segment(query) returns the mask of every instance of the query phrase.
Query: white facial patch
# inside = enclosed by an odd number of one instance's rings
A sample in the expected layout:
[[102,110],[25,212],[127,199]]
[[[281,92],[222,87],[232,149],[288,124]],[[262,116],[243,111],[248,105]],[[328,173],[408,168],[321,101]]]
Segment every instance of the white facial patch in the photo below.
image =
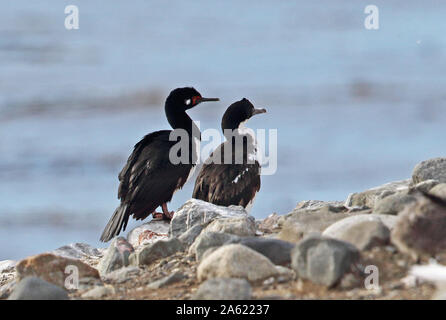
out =
[[191,101],[191,99],[186,99],[185,102],[186,105],[190,105]]

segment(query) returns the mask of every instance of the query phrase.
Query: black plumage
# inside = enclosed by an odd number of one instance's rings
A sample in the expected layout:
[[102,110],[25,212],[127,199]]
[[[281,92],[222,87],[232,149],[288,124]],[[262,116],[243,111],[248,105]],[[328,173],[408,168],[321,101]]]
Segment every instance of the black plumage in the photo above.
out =
[[193,88],[179,88],[172,91],[166,100],[165,107],[165,112],[169,123],[173,129],[184,129],[189,138],[188,162],[175,164],[170,161],[169,154],[171,147],[178,143],[180,138],[176,141],[170,141],[169,137],[172,131],[168,130],[156,131],[145,136],[135,147],[126,164],[119,175],[119,184],[118,197],[121,201],[120,206],[116,209],[104,230],[100,239],[105,242],[109,240],[126,228],[128,220],[131,215],[137,220],[143,219],[151,214],[155,214],[155,209],[161,205],[163,213],[159,214],[164,218],[171,218],[172,214],[167,211],[167,204],[172,198],[174,192],[183,187],[192,169],[196,165],[194,139],[200,139],[200,131],[186,113],[187,110],[204,101],[218,101],[218,98],[203,98],[199,92]]
[[[222,119],[222,129],[227,140],[216,149],[204,163],[196,180],[192,198],[203,200],[214,204],[226,206],[233,205],[239,205],[247,208],[254,200],[256,194],[261,188],[260,173],[261,167],[256,157],[257,148],[254,137],[244,128],[243,123],[256,114],[265,113],[266,109],[255,109],[249,100],[243,99],[232,104],[226,111]],[[219,163],[216,163],[215,159],[220,159]]]

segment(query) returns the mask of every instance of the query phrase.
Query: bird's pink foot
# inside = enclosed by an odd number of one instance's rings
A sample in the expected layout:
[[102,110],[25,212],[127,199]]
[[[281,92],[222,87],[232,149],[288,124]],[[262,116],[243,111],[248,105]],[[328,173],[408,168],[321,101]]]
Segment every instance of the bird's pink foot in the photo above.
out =
[[169,211],[171,212],[167,212],[166,214],[163,214],[163,219],[166,220],[171,220],[174,216],[175,212],[173,211]]

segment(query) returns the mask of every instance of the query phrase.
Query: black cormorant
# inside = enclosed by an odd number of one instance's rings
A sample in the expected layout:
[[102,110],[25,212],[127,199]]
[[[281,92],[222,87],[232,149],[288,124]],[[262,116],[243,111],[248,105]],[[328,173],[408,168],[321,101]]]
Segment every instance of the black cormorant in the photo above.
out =
[[[218,98],[203,98],[199,92],[193,88],[188,87],[174,89],[167,98],[165,104],[165,111],[167,119],[173,129],[184,129],[189,139],[188,162],[175,164],[171,162],[169,156],[171,147],[178,142],[169,140],[172,130],[156,131],[145,136],[135,147],[126,164],[119,175],[119,182],[118,197],[122,202],[114,212],[102,234],[100,240],[105,242],[111,239],[125,229],[131,214],[137,220],[143,219],[152,214],[157,218],[171,219],[174,213],[167,210],[167,204],[171,199],[174,193],[184,185],[196,163],[194,156],[197,151],[195,145],[196,139],[200,139],[200,131],[185,111],[205,101],[218,101]],[[156,213],[155,211],[160,205],[163,213]],[[178,155],[181,156],[181,149]]]
[[[266,109],[256,109],[249,100],[245,98],[232,104],[226,111],[223,116],[221,126],[227,140],[218,147],[204,163],[196,180],[192,198],[203,200],[218,205],[226,206],[233,205],[239,205],[244,207],[249,211],[256,194],[260,188],[260,173],[261,167],[257,158],[257,148],[255,139],[252,134],[252,130],[244,127],[244,123],[254,115],[258,114],[265,113]],[[219,164],[214,160],[220,159]]]

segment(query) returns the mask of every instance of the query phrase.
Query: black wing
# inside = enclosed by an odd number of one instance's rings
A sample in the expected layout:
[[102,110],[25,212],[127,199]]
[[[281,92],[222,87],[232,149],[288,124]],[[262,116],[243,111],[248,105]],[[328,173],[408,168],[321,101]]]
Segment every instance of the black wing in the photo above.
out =
[[121,201],[130,207],[130,214],[133,214],[136,219],[143,219],[153,212],[160,205],[171,200],[173,193],[184,185],[192,168],[192,164],[172,164],[169,158],[170,148],[178,142],[169,140],[169,135],[171,131],[166,130],[155,132],[144,137],[136,146],[131,156],[119,175],[120,184],[118,194]]
[[116,235],[120,233],[121,229],[125,230],[130,214],[137,220],[146,218],[149,215],[159,206],[170,201],[175,191],[179,189],[184,185],[193,166],[191,162],[188,164],[172,164],[169,158],[170,148],[178,142],[169,140],[170,130],[162,130],[150,134],[144,137],[135,147],[126,164],[119,174],[119,179],[120,183],[118,191],[118,197],[121,201],[121,205],[116,209],[112,217],[108,223],[101,237],[101,241],[108,241]]
[[[203,200],[218,205],[228,206],[231,205],[239,205],[246,207],[254,198],[256,194],[260,189],[261,184],[260,179],[260,164],[256,161],[252,164],[244,162],[243,164],[223,164],[223,160],[222,164],[208,163],[203,165],[196,180],[192,198]],[[221,144],[219,148],[223,146]],[[222,160],[224,157],[222,154]]]

